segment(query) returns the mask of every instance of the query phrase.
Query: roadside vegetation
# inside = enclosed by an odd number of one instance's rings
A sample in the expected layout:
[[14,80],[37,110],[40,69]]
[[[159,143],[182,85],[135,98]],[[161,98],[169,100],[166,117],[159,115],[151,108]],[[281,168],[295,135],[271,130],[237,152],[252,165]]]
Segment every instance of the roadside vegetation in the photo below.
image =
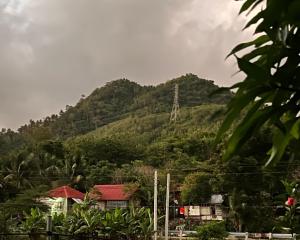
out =
[[[136,209],[132,207],[128,209],[118,209],[107,211],[100,211],[92,206],[94,206],[92,202],[86,199],[82,204],[74,204],[72,213],[65,215],[54,215],[52,219],[52,230],[55,235],[63,235],[72,237],[74,239],[84,239],[88,237],[95,239],[102,239],[147,240],[152,239],[153,227],[153,217],[149,208],[142,208]],[[46,227],[46,221],[48,214],[41,211],[37,208],[32,208],[29,214],[25,214],[23,221],[18,221],[18,219],[11,219],[3,232],[27,233],[31,239],[45,239],[44,235]]]
[[[246,0],[240,13],[264,7],[248,23],[246,27],[256,24],[257,38],[247,43],[242,43],[232,50],[231,55],[235,55],[240,69],[246,74],[245,80],[224,91],[221,95],[210,95],[220,89],[210,81],[200,79],[191,73],[155,87],[138,85],[125,79],[114,81],[95,91],[88,97],[83,97],[75,107],[68,106],[58,114],[23,126],[16,132],[4,128],[0,135],[0,219],[4,224],[0,224],[5,231],[9,221],[20,222],[19,228],[29,232],[36,231],[45,226],[43,206],[34,200],[56,186],[67,184],[86,192],[95,184],[110,183],[121,183],[138,186],[137,196],[145,208],[100,212],[85,205],[76,205],[71,215],[54,217],[56,231],[78,235],[83,234],[102,235],[112,239],[149,239],[152,233],[151,207],[153,202],[153,169],[159,169],[159,206],[163,207],[165,187],[164,176],[166,172],[171,173],[171,188],[181,187],[182,195],[179,205],[197,205],[207,202],[212,193],[224,195],[223,209],[226,213],[226,222],[206,225],[197,228],[201,239],[224,238],[227,231],[270,232],[300,232],[299,205],[300,200],[299,191],[300,168],[299,147],[299,86],[300,40],[299,19],[300,5],[298,0],[285,1],[279,0]],[[177,122],[169,123],[169,114],[172,103],[174,83],[180,83],[180,115]],[[253,47],[242,56],[237,56],[247,47]],[[235,95],[229,90],[236,90]],[[32,206],[40,207],[32,210]]]

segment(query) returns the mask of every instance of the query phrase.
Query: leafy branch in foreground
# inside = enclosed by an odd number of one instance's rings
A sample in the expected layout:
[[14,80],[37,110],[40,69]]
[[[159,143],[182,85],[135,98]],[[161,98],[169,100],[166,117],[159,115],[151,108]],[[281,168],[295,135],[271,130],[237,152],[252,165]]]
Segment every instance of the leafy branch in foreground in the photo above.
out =
[[[256,24],[255,35],[259,35],[252,41],[240,44],[233,49],[228,56],[234,55],[238,63],[239,69],[247,75],[244,81],[237,83],[230,88],[237,91],[234,97],[229,103],[226,117],[217,135],[216,141],[219,141],[232,125],[234,121],[241,119],[241,112],[246,112],[230,136],[224,158],[228,159],[256,132],[265,124],[270,124],[274,126],[273,145],[269,152],[270,157],[265,164],[275,163],[280,160],[291,142],[299,140],[300,136],[300,43],[300,1],[296,0],[283,1],[281,0],[246,0],[240,9],[240,14],[246,11],[250,13],[261,7],[262,9],[246,24],[245,29]],[[244,52],[249,46],[251,50],[239,58],[236,54],[243,50]]]

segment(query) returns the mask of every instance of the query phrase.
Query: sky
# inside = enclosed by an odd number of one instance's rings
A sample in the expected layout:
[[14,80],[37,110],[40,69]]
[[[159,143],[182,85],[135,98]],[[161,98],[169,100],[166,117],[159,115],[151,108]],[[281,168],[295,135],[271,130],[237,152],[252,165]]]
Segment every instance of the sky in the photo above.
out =
[[248,32],[242,32],[246,19],[238,14],[241,3],[233,0],[0,0],[0,127],[16,129],[30,120],[38,120],[64,109],[66,105],[75,105],[82,94],[89,95],[95,88],[103,86],[107,82],[121,78],[126,78],[143,85],[155,85],[187,73],[194,73],[200,77],[212,80],[218,85],[229,86],[240,80],[240,76],[231,77],[238,70],[234,59],[225,60],[225,56],[237,43],[250,39],[252,35]]

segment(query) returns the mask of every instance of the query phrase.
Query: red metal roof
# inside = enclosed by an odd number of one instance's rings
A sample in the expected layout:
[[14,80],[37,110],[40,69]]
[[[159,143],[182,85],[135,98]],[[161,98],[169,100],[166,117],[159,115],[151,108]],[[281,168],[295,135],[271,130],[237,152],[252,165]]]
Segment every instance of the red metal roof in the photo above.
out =
[[50,191],[49,190],[48,196],[51,197],[57,198],[60,197],[65,198],[69,198],[84,199],[84,194],[79,191],[72,188],[68,186],[62,186],[57,188],[56,188]]
[[95,185],[94,188],[99,194],[100,195],[96,196],[97,192],[96,194],[95,191],[91,194],[91,197],[98,199],[96,200],[101,200],[105,201],[110,200],[129,200],[130,196],[137,190],[135,189],[128,191],[128,189],[126,189],[126,186],[122,184],[118,184],[120,185]]

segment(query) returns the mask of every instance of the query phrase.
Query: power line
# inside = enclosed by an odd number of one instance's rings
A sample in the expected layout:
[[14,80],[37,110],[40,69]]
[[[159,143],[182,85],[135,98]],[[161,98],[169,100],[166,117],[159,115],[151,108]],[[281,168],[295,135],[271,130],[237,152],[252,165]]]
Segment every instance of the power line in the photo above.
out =
[[[274,174],[285,174],[288,172],[284,171],[267,171],[269,172],[264,171],[258,172],[259,171],[253,172],[230,172],[216,173],[201,171],[198,172],[200,173],[204,173],[211,176],[233,175],[255,175]],[[19,176],[16,178],[33,179],[44,179],[46,178],[51,179],[71,179],[71,177],[51,176],[44,176],[36,174],[32,174],[29,176]],[[121,175],[101,175],[101,177],[105,177],[118,178],[116,177],[125,178],[134,178],[137,176]],[[188,176],[188,174],[182,173],[180,174],[172,174],[172,176],[176,176],[180,177],[184,176]],[[73,176],[73,178],[76,178],[78,176]],[[82,177],[86,177],[81,175],[80,175]],[[146,176],[149,177],[151,176]]]

